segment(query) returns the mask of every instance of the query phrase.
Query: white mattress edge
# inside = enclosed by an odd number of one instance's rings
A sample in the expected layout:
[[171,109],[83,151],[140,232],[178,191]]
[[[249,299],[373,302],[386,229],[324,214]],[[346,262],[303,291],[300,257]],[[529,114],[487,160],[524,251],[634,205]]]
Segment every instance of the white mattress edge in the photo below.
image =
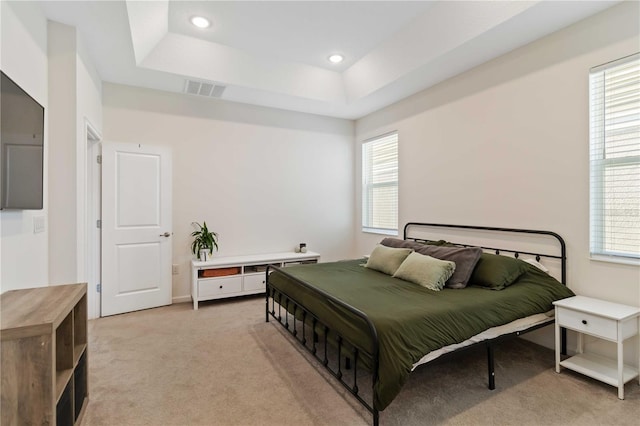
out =
[[524,330],[553,318],[553,310],[546,313],[535,314],[530,316],[518,319],[506,324],[488,329],[460,343],[449,345],[431,352],[424,356],[412,366],[412,371],[418,366],[429,362],[445,354],[470,345],[483,341],[495,338],[504,335]]

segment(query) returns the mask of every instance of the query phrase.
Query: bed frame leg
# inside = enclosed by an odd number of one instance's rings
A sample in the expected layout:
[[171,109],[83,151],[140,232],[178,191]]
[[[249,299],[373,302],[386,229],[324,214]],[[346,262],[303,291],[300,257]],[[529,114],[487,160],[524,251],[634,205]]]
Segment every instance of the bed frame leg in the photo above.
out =
[[379,414],[378,410],[374,409],[372,415],[373,413],[373,426],[379,426]]
[[266,299],[265,304],[266,302],[265,313],[265,318],[266,322],[269,322],[269,291],[267,288],[266,293]]
[[561,354],[563,355],[567,355],[567,329],[565,328],[561,328]]
[[350,370],[351,368],[351,358],[349,357],[345,357],[345,368],[346,370]]
[[494,359],[494,355],[493,346],[489,343],[487,343],[487,352],[488,374],[488,386],[489,390],[495,390],[495,382]]

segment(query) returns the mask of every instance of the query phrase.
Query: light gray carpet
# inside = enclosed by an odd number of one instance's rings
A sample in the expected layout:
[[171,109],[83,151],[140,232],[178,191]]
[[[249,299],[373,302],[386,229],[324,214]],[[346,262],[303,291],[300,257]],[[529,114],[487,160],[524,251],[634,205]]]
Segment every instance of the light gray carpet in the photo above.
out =
[[[89,321],[89,404],[83,420],[84,425],[365,425],[371,423],[371,416],[305,352],[277,324],[264,322],[264,299],[258,297],[219,302],[201,303],[197,312],[187,303]],[[618,400],[615,388],[571,372],[555,373],[553,351],[519,339],[500,345],[496,352],[496,391],[486,389],[486,359],[484,350],[470,351],[414,371],[399,396],[381,415],[381,425],[640,425],[640,388],[636,379],[625,386],[626,400]]]

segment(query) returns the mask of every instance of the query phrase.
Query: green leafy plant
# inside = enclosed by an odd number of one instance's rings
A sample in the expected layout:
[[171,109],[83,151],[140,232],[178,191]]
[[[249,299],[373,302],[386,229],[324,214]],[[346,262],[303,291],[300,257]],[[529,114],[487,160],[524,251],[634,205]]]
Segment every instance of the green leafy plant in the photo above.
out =
[[197,255],[200,260],[205,260],[200,258],[200,249],[207,249],[211,255],[213,253],[213,249],[218,250],[218,242],[217,244],[218,234],[215,232],[209,231],[207,227],[206,221],[201,225],[195,221],[191,224],[198,228],[190,234],[193,237],[195,237],[192,243],[191,247],[193,255]]

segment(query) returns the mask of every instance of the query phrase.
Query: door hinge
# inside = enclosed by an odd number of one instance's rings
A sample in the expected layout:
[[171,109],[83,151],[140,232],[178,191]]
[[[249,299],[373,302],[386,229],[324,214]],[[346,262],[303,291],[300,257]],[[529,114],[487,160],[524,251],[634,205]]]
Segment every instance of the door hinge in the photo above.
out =
[[100,219],[99,218],[96,222],[96,226],[97,228],[101,228],[102,223]]
[[102,164],[102,155],[97,155],[97,156],[96,160],[98,164]]
[[97,293],[101,293],[101,283],[99,283],[96,285],[96,289]]

